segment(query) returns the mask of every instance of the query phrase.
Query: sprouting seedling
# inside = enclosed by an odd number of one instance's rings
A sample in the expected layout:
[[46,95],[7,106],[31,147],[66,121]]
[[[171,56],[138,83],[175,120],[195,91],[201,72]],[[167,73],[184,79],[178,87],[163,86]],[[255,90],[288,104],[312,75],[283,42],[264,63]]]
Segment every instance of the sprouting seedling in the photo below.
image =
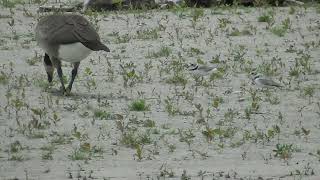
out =
[[309,103],[311,103],[311,98],[314,96],[315,92],[315,87],[311,85],[303,88],[303,93],[302,91],[303,96],[305,96],[309,98]]
[[148,78],[150,82],[151,80],[151,76],[149,76],[150,70],[153,68],[152,61],[148,61],[150,62],[144,63],[144,73],[143,73],[145,78]]
[[107,71],[106,69],[107,75],[107,79],[108,81],[113,82],[115,78],[115,72],[113,67],[112,66],[111,62],[107,59],[106,62],[107,60]]
[[304,135],[306,140],[307,140],[309,135],[311,131],[310,129],[307,129],[303,127],[301,128],[303,135]]
[[136,144],[135,148],[136,150],[136,154],[135,152],[134,157],[137,157],[137,160],[140,161],[143,159],[143,145],[137,144]]
[[8,20],[8,24],[10,27],[12,35],[12,39],[17,40],[18,40],[19,36],[18,36],[16,31],[14,27],[15,23],[15,21],[12,17],[9,22]]
[[219,19],[218,17],[219,24],[219,28],[223,29],[226,28],[227,24],[231,24],[231,21],[227,18],[223,18]]
[[275,152],[275,157],[278,157],[282,159],[287,160],[292,157],[293,152],[295,152],[296,151],[294,147],[293,148],[293,144],[277,144],[276,147],[277,148],[272,151]]

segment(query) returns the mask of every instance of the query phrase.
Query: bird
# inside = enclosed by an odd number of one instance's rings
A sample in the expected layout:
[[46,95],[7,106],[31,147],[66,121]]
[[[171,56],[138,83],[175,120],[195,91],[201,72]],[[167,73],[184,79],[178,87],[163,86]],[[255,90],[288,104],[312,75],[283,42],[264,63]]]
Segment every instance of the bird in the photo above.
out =
[[254,83],[255,84],[261,87],[271,88],[272,87],[282,87],[282,85],[274,81],[273,80],[263,76],[264,75],[259,74],[255,74],[257,75],[254,75],[253,79],[252,79]]
[[191,63],[186,65],[187,69],[192,73],[197,76],[205,76],[210,74],[210,73],[218,70],[219,69],[215,66],[200,65],[193,63]]
[[[101,42],[100,37],[96,30],[94,28],[83,16],[75,14],[53,14],[42,17],[36,26],[35,31],[35,38],[38,44],[45,52],[43,60],[49,83],[52,83],[54,70],[56,67],[61,86],[61,90],[62,94],[67,95],[69,94],[72,88],[73,83],[78,72],[78,69],[81,61],[87,57],[92,51],[103,51],[110,52],[109,48]],[[73,69],[71,73],[71,79],[66,89],[63,80],[63,74],[61,66],[61,61],[69,62],[73,64]]]

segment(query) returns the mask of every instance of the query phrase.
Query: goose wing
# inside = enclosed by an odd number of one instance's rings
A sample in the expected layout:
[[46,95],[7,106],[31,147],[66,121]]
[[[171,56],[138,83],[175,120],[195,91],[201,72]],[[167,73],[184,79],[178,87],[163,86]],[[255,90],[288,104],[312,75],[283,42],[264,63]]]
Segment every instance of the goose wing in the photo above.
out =
[[42,38],[49,44],[68,44],[72,43],[81,42],[85,46],[90,49],[95,51],[100,50],[111,51],[107,47],[100,42],[100,38],[97,32],[92,26],[84,17],[77,15],[51,15],[41,19],[37,27],[38,37]]

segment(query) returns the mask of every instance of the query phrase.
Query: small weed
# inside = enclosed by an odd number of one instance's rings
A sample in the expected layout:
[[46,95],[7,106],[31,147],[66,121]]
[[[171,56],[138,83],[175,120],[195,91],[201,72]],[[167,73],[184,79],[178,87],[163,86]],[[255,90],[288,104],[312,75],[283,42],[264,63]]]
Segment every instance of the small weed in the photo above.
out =
[[185,75],[182,73],[174,73],[174,75],[173,76],[168,78],[167,80],[166,78],[166,83],[171,84],[173,84],[185,86],[187,84],[188,80],[187,80]]
[[150,107],[148,106],[150,105],[147,105],[144,99],[137,99],[139,100],[135,100],[129,105],[129,109],[132,111],[148,111]]
[[169,47],[165,46],[161,46],[160,50],[155,52],[148,52],[148,56],[147,54],[146,58],[156,58],[165,57],[169,57],[169,56],[172,52],[172,51]]
[[100,119],[101,120],[105,120],[110,119],[111,115],[110,113],[103,110],[97,109],[92,113],[94,113],[94,117]]
[[156,125],[155,121],[151,120],[152,119],[148,119],[143,122],[143,126],[146,127],[152,128],[156,126]]
[[138,161],[141,161],[143,157],[143,149],[141,145],[137,144],[135,148],[136,149],[136,153],[134,154]]
[[169,115],[172,116],[173,116],[180,112],[178,108],[176,107],[175,106],[173,102],[173,99],[169,97],[168,96],[166,100],[165,98],[165,108]]
[[295,7],[291,6],[290,5],[289,14],[292,15],[296,12],[296,11]]
[[37,52],[35,52],[35,56],[31,58],[28,58],[26,61],[28,65],[33,66],[40,62],[41,60],[41,56],[39,56]]
[[274,22],[274,18],[270,13],[266,13],[258,17],[258,22],[265,22],[269,24],[273,22]]
[[199,18],[200,18],[204,16],[204,9],[200,8],[196,8],[192,9],[191,13],[192,19],[195,23]]
[[23,155],[19,154],[11,154],[11,155],[8,160],[11,161],[24,161],[25,159]]
[[275,26],[277,27],[273,27],[271,30],[272,33],[280,37],[282,37],[286,34],[287,30],[288,29],[286,29],[282,26]]
[[233,30],[229,35],[230,36],[242,36],[251,35],[253,34],[249,31],[251,30],[245,29],[241,31],[239,29],[235,28]]
[[16,141],[10,144],[10,149],[8,150],[12,153],[17,153],[21,151],[22,149],[23,151],[23,148],[20,142],[21,141]]
[[223,135],[225,132],[221,129],[220,128],[214,129],[207,127],[206,126],[206,130],[202,131],[202,133],[206,138],[208,142],[211,142],[214,138],[216,136],[223,136]]
[[223,29],[226,28],[227,24],[231,24],[231,21],[230,20],[226,18],[223,18],[219,19],[218,17],[219,24],[219,28]]
[[96,150],[94,150],[95,145],[93,148],[90,143],[84,142],[86,143],[81,143],[79,148],[73,150],[72,154],[69,155],[69,158],[72,160],[87,160],[91,159],[91,158]]
[[309,155],[316,157],[320,163],[320,149],[318,149],[315,153],[311,153],[310,151]]
[[276,147],[277,148],[272,151],[275,152],[275,157],[279,157],[281,159],[287,160],[292,157],[292,153],[297,151],[293,148],[293,144],[277,144]]
[[203,52],[199,49],[194,47],[191,47],[188,52],[188,54],[191,58],[192,57],[196,55],[202,55],[205,53]]
[[150,135],[148,131],[144,133],[137,134],[137,131],[135,130],[129,130],[129,131],[123,134],[120,141],[121,141],[121,143],[127,146],[132,148],[136,148],[137,145],[141,145],[150,144],[152,142],[151,139]]
[[[143,75],[142,77],[141,73],[137,73],[134,68],[133,70],[132,67],[128,67],[129,64],[127,64],[124,66],[120,65],[121,69],[122,67],[122,72],[121,72],[123,80],[124,80],[123,83],[124,83],[123,86],[125,87],[129,87],[127,86],[131,87],[135,86],[135,85],[143,80]],[[134,67],[136,66],[134,65],[133,65]]]
[[312,97],[314,96],[315,92],[315,87],[311,85],[310,86],[304,87],[302,91],[302,95],[309,98],[309,102],[310,102]]
[[6,8],[13,8],[17,5],[19,4],[23,4],[26,3],[22,0],[1,0],[0,3],[0,5]]
[[213,103],[214,104],[212,104],[215,109],[216,107],[216,109],[221,105],[219,104],[223,103],[223,98],[221,97],[216,96],[215,98],[214,96]]
[[282,37],[287,33],[290,28],[291,30],[291,22],[289,18],[285,19],[283,22],[282,20],[282,25],[276,26],[271,29],[271,32],[276,35],[280,37]]
[[131,40],[131,38],[129,34],[125,34],[121,36],[122,35],[117,34],[115,42],[116,44],[127,43]]
[[4,85],[8,84],[9,80],[9,76],[5,73],[2,71],[1,70],[0,77],[0,84]]
[[159,33],[158,35],[159,29],[157,28],[153,29],[151,29],[141,30],[137,31],[137,36],[134,38],[138,39],[147,40],[152,39],[154,40],[159,38]]

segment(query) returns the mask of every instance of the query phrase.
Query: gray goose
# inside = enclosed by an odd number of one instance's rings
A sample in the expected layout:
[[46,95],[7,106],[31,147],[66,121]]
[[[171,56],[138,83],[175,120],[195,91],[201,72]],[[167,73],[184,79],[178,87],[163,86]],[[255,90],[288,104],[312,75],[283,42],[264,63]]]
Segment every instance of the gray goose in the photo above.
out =
[[[35,32],[35,37],[38,44],[45,52],[44,59],[44,64],[46,72],[47,72],[48,80],[51,84],[53,76],[54,68],[56,68],[61,84],[61,89],[62,93],[66,95],[70,93],[74,81],[77,74],[79,65],[81,60],[85,59],[92,51],[98,51],[102,50],[110,53],[110,49],[101,42],[99,36],[97,32],[89,22],[83,17],[79,15],[71,14],[54,14],[52,15],[48,15],[40,19],[36,27]],[[63,74],[61,66],[61,61],[69,62],[73,64],[73,68],[70,82],[66,89],[63,80]]]

